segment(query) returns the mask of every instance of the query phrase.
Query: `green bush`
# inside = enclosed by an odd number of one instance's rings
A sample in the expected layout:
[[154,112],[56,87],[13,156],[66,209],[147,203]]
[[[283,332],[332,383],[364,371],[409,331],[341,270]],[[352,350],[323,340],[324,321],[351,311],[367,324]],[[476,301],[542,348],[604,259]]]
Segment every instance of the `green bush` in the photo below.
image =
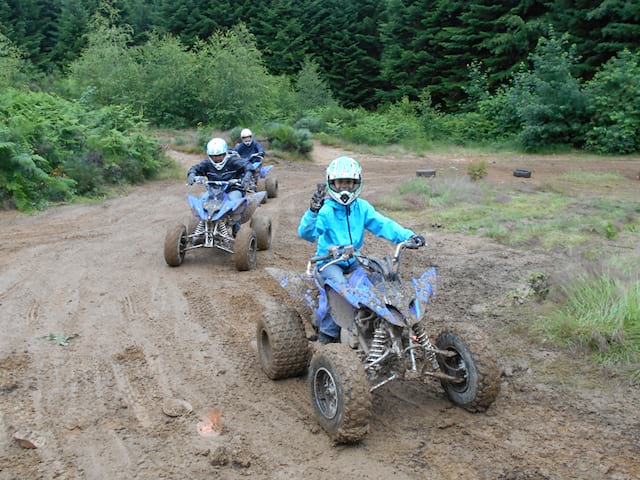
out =
[[606,63],[586,86],[585,90],[592,106],[591,119],[587,136],[587,147],[598,152],[626,154],[640,151],[640,81],[640,51],[633,54],[626,50]]
[[313,133],[322,132],[326,130],[326,123],[322,119],[318,117],[307,116],[302,118],[301,118],[294,123],[294,128],[299,129],[304,129],[308,130]]
[[3,126],[0,130],[0,171],[0,198],[4,204],[9,204],[23,210],[45,207],[48,201],[66,201],[74,194],[100,194],[108,184],[134,183],[153,176],[161,166],[161,151],[155,139],[140,132],[148,126],[127,108],[116,106],[94,109],[47,94],[9,90],[0,93],[0,121]]
[[476,181],[484,178],[487,174],[487,164],[485,160],[478,161],[471,161],[467,167],[467,172],[469,176],[472,181]]
[[519,135],[520,141],[526,150],[537,151],[554,144],[559,144],[582,147],[585,141],[584,126],[588,117],[587,104],[587,97],[583,92],[577,79],[572,76],[571,69],[576,61],[567,44],[567,36],[558,39],[552,30],[548,38],[541,37],[535,50],[531,57],[534,67],[533,71],[521,73],[517,75],[509,97],[515,103],[514,107],[521,119],[523,127]]
[[295,152],[303,155],[309,153],[313,148],[312,135],[308,130],[302,129],[295,129],[290,126],[282,124],[269,124],[266,133],[268,137],[270,146],[275,149],[286,151]]

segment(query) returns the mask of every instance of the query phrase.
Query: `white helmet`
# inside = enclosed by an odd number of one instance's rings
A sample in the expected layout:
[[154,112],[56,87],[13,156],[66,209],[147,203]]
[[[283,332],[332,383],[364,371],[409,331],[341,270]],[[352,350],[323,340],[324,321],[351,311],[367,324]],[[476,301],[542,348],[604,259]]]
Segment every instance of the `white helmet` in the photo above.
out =
[[[344,205],[348,205],[354,201],[360,194],[362,187],[362,172],[359,163],[355,160],[349,157],[344,156],[334,159],[327,168],[326,175],[326,179],[329,195],[340,204]],[[334,181],[341,179],[354,180],[354,186],[349,190],[338,191]]]
[[251,144],[252,138],[252,133],[250,129],[246,128],[241,131],[241,132],[240,136],[243,143],[248,146]]
[[227,161],[228,157],[227,158],[228,147],[227,143],[223,139],[219,138],[214,138],[208,142],[206,149],[208,157],[211,162],[215,168],[219,170],[223,168]]

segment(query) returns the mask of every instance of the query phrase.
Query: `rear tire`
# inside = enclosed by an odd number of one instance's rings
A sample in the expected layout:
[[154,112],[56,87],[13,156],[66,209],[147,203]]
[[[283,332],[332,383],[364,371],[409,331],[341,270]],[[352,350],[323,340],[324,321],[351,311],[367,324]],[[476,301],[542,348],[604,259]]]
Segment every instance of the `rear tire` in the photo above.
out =
[[269,198],[276,198],[278,195],[278,182],[276,178],[272,177],[267,177],[265,180],[265,189],[267,192]]
[[257,183],[256,187],[258,192],[262,192],[263,191],[267,192],[267,193],[260,204],[264,204],[267,202],[269,195],[268,191],[266,189],[266,182],[264,178],[260,178]]
[[236,235],[234,246],[234,259],[235,265],[238,271],[248,271],[254,269],[256,266],[256,259],[257,241],[255,232],[248,223],[244,223]]
[[170,266],[175,267],[180,266],[184,259],[187,242],[187,230],[184,225],[180,224],[168,231],[165,237],[164,248],[164,256],[166,263]]
[[500,374],[494,353],[488,348],[488,343],[479,331],[469,330],[465,332],[465,341],[458,332],[450,331],[444,331],[437,338],[436,343],[437,349],[453,351],[457,353],[455,357],[445,357],[438,355],[437,359],[441,369],[444,373],[454,376],[466,378],[463,383],[454,383],[442,380],[441,383],[446,393],[453,403],[471,412],[479,412],[487,410],[497,397],[500,389]]
[[368,432],[372,405],[370,388],[365,371],[355,351],[345,344],[327,344],[319,348],[313,356],[310,364],[308,377],[313,405],[319,423],[335,443],[354,443],[360,441]]
[[269,249],[271,245],[272,235],[272,226],[270,217],[260,216],[253,216],[250,224],[256,234],[257,240],[257,249],[262,251]]
[[257,347],[259,360],[263,370],[268,377],[273,380],[282,379],[301,375],[307,370],[309,352],[308,343],[304,326],[302,320],[296,312],[291,310],[286,310],[282,313],[278,312],[272,316],[261,318],[257,324]]

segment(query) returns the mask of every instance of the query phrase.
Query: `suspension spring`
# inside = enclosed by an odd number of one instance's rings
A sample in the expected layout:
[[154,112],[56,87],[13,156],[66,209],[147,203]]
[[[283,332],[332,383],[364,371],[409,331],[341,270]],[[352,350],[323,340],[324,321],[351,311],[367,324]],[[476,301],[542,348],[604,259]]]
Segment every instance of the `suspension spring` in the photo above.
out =
[[205,222],[202,220],[200,220],[193,233],[193,235],[201,235],[205,230]]
[[388,338],[388,333],[385,328],[381,325],[375,330],[371,344],[371,347],[365,363],[368,366],[370,366],[377,362],[384,354],[386,349],[386,345]]
[[413,325],[413,331],[418,343],[424,348],[425,352],[426,358],[431,361],[434,370],[439,368],[439,367],[434,350],[434,347],[429,339],[424,326],[422,322]]

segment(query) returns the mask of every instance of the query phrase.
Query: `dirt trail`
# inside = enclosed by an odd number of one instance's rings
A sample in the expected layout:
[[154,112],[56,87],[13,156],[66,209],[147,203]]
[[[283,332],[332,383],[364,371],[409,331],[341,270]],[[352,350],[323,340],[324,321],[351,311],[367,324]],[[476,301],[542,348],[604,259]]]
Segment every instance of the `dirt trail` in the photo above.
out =
[[[281,195],[259,208],[274,220],[272,250],[259,253],[257,271],[237,273],[228,254],[206,250],[188,254],[181,268],[169,268],[163,260],[162,247],[166,230],[188,217],[185,182],[174,180],[155,182],[133,189],[128,195],[96,204],[58,207],[31,215],[0,211],[0,478],[119,479],[251,478],[272,479],[500,479],[505,480],[640,479],[640,399],[637,390],[586,367],[579,359],[529,343],[514,332],[527,319],[510,303],[509,293],[522,287],[531,272],[562,269],[557,260],[536,252],[517,252],[481,238],[447,235],[428,228],[428,219],[412,227],[428,235],[431,248],[417,256],[408,273],[417,273],[434,263],[440,271],[439,293],[430,310],[435,322],[471,322],[492,333],[503,369],[502,393],[486,414],[471,414],[452,406],[438,385],[423,387],[408,383],[392,383],[375,392],[370,435],[359,445],[334,447],[315,422],[305,377],[272,383],[260,370],[255,354],[254,327],[257,317],[277,313],[283,297],[262,267],[302,270],[314,246],[296,237],[297,224],[328,161],[344,152],[319,146],[311,163],[277,162],[276,169]],[[365,173],[364,197],[373,200],[395,188],[428,162],[430,167],[462,169],[468,160],[445,155],[424,160],[410,156],[388,158],[360,155]],[[197,431],[198,421],[215,407],[222,413],[222,435],[202,438]],[[182,398],[194,406],[191,415],[170,418],[161,411],[164,400]],[[505,181],[518,161],[504,158],[489,166],[492,181]],[[571,165],[553,159],[538,166],[537,181]],[[41,443],[37,449],[24,449],[12,437],[17,432],[27,432]],[[76,335],[65,348],[44,337],[50,334]],[[622,173],[631,179],[640,162],[619,162]],[[369,248],[387,253],[388,243],[370,237]],[[171,152],[187,166],[199,158]]]

